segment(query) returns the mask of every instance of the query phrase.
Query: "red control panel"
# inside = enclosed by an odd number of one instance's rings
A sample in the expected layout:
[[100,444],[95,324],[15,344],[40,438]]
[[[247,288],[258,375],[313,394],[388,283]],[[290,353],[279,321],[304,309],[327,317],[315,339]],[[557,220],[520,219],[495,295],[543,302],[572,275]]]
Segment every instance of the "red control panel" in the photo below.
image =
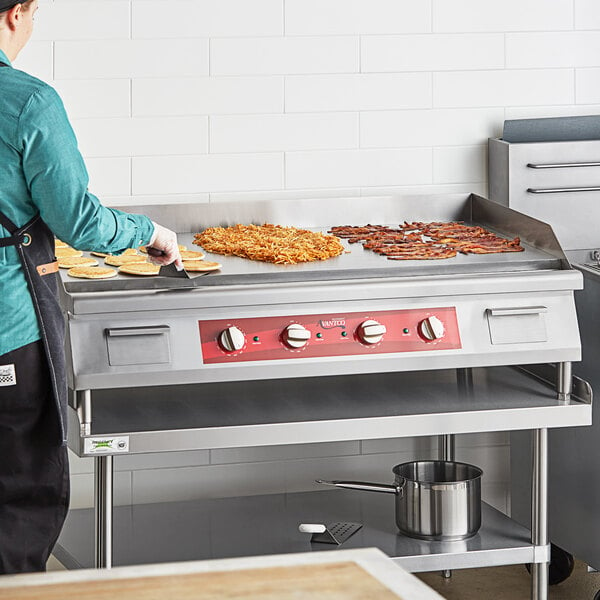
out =
[[204,364],[218,363],[338,356],[356,356],[374,354],[460,349],[461,343],[455,307],[378,311],[366,313],[328,314],[198,321]]

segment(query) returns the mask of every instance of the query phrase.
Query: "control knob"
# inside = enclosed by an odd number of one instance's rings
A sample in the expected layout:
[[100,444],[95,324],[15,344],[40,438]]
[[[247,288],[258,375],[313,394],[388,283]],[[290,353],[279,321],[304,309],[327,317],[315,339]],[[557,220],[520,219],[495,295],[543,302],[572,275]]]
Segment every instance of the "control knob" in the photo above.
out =
[[358,336],[363,343],[368,344],[375,344],[381,341],[386,333],[386,326],[374,320],[367,320],[360,324],[357,330]]
[[285,328],[282,334],[282,339],[287,346],[294,349],[298,349],[307,345],[311,336],[311,332],[303,326],[299,324],[291,324]]
[[444,325],[440,319],[435,316],[429,316],[421,321],[418,326],[420,335],[427,341],[434,341],[443,337],[445,332]]
[[241,350],[245,344],[245,337],[243,332],[238,327],[230,326],[225,329],[219,334],[218,341],[222,349],[228,352],[235,352]]

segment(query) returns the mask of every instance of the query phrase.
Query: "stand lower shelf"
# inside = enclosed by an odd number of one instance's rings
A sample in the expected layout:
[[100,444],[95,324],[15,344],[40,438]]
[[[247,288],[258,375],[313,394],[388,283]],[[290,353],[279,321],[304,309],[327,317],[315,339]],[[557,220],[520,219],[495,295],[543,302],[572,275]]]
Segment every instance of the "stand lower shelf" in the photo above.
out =
[[[334,551],[338,548],[377,547],[411,572],[416,572],[538,562],[547,560],[545,549],[532,546],[529,531],[484,502],[482,509],[482,526],[478,534],[468,540],[456,542],[428,542],[409,538],[398,533],[394,520],[394,498],[388,495],[341,490],[310,492],[114,507],[114,566],[311,551]],[[94,516],[92,508],[71,511],[54,553],[67,568],[90,568],[94,566]],[[310,536],[297,531],[300,522],[330,523],[338,521],[362,522],[364,527],[340,546],[310,542]]]
[[[445,370],[280,380],[275,385],[272,380],[142,388],[128,388],[93,391],[91,437],[125,437],[129,454],[207,449],[390,438],[491,431],[504,431],[589,425],[592,414],[590,385],[574,377],[572,401],[568,404],[559,402],[555,389],[556,371],[544,365],[530,365],[531,374],[521,368],[495,367],[472,369],[472,384],[463,389],[454,370]],[[80,456],[92,455],[86,447],[76,412],[69,412],[69,447]]]

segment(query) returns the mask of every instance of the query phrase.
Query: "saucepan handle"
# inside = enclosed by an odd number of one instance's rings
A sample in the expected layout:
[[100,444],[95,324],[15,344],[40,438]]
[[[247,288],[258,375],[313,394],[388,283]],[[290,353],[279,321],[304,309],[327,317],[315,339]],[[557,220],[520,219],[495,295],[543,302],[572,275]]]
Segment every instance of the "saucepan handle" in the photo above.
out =
[[395,484],[385,484],[366,482],[334,480],[331,481],[318,479],[316,483],[348,489],[378,492],[397,494],[400,494],[400,489]]

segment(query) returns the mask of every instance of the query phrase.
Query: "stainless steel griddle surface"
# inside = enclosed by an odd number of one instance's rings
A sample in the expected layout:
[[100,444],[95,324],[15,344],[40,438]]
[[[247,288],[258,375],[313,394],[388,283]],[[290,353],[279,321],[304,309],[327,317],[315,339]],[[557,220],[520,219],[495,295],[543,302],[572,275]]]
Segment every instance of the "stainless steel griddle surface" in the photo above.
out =
[[[206,253],[206,260],[222,263],[222,269],[190,280],[160,277],[144,277],[121,274],[109,279],[86,280],[68,277],[66,270],[60,270],[65,292],[85,292],[153,289],[334,280],[492,273],[561,269],[561,258],[534,241],[529,243],[531,219],[479,197],[469,196],[468,198],[428,201],[427,197],[420,198],[417,213],[412,203],[385,198],[366,203],[373,214],[365,210],[365,199],[359,204],[350,202],[343,205],[347,210],[341,215],[323,214],[321,218],[302,222],[302,217],[288,209],[281,210],[282,202],[277,207],[279,211],[266,212],[263,206],[256,206],[253,219],[239,212],[239,207],[233,205],[228,220],[222,216],[228,214],[228,207],[224,204],[212,209],[216,214],[210,215],[211,208],[201,209],[192,206],[186,223],[188,233],[178,233],[179,241],[190,249],[201,250],[193,242],[194,234],[208,226],[233,224],[237,222],[272,222],[283,225],[294,224],[315,231],[326,232],[333,225],[376,223],[396,227],[403,221],[443,221],[460,220],[470,225],[481,225],[509,239],[519,234],[525,251],[482,255],[458,255],[450,259],[393,261],[364,248],[360,243],[350,244],[343,240],[347,252],[329,260],[289,265],[276,265],[233,256],[224,256]],[[181,222],[186,212],[179,207],[181,214],[173,218],[172,228],[182,232]],[[309,201],[305,203],[294,203],[293,209],[298,212],[298,206],[305,206],[307,215],[315,211],[315,205]],[[171,215],[162,207],[164,212],[150,215],[154,220],[162,222]],[[199,210],[204,223],[195,227],[195,210]],[[152,207],[137,207],[142,212],[152,211]],[[482,219],[468,218],[476,213],[482,215]],[[247,203],[244,208],[251,211]]]
[[[206,260],[222,263],[222,269],[191,280],[157,277],[145,277],[122,274],[107,280],[92,280],[76,279],[68,276],[66,270],[61,270],[61,276],[67,292],[85,292],[105,290],[151,289],[170,287],[203,286],[309,281],[390,277],[403,277],[419,275],[437,275],[508,272],[558,268],[559,260],[545,252],[523,244],[526,251],[483,255],[458,255],[450,259],[432,260],[414,260],[392,261],[369,250],[365,250],[360,243],[352,244],[342,240],[347,253],[327,260],[289,265],[279,265],[251,260],[243,258],[206,253]],[[179,241],[190,249],[202,250],[192,244],[193,234],[179,234]]]

